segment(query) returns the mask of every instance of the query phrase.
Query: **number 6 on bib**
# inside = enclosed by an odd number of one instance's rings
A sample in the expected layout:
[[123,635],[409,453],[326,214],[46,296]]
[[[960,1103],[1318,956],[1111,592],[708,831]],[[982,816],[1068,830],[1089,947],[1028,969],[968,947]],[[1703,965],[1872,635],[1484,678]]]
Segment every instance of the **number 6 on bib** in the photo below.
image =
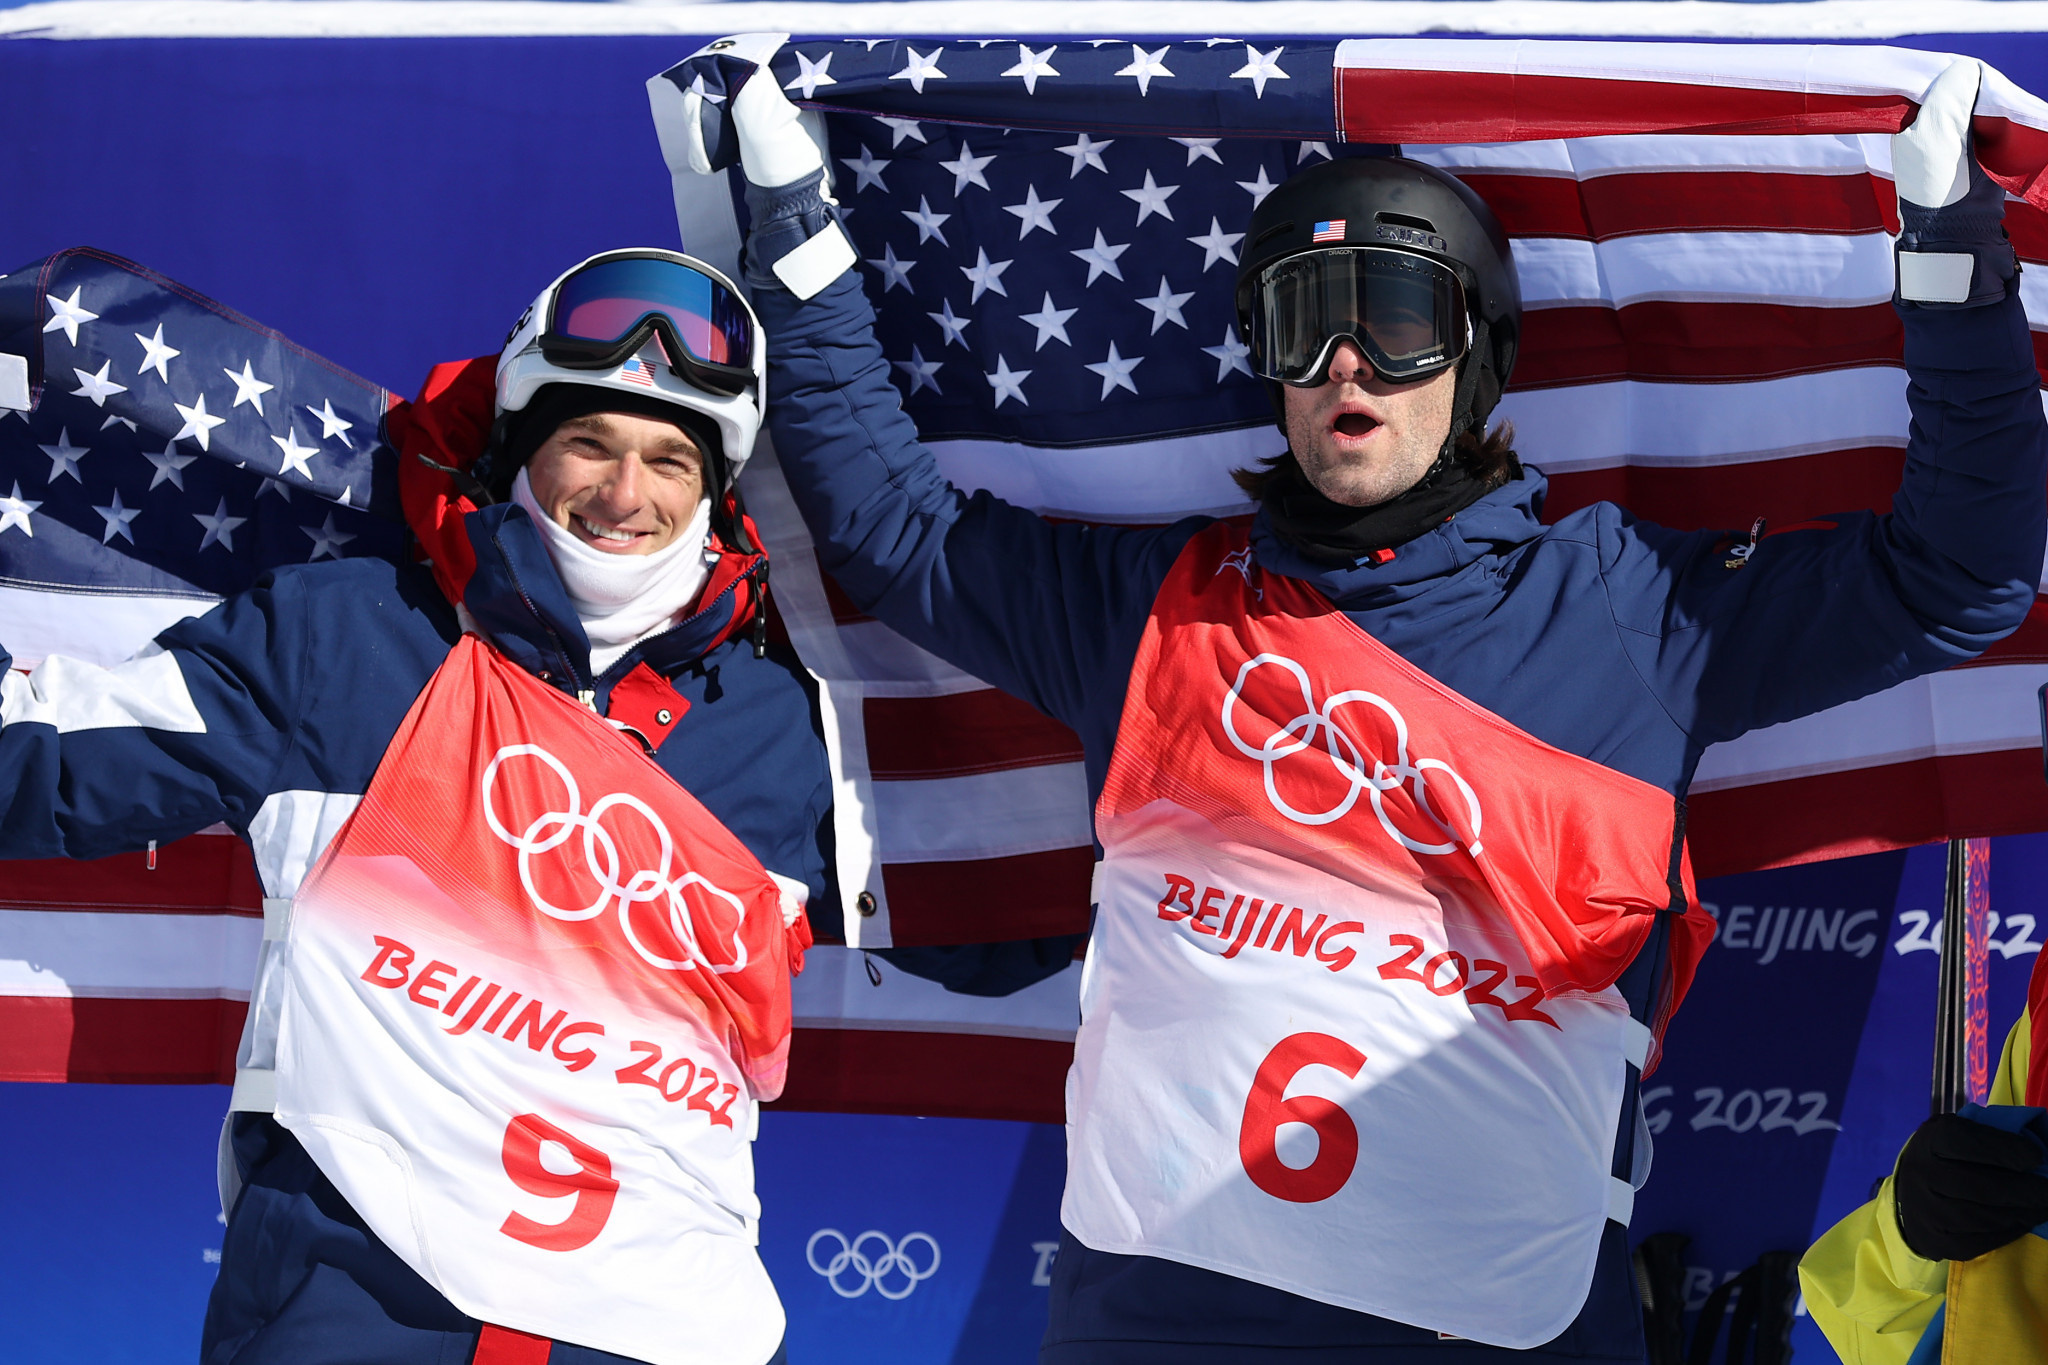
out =
[[[1289,1082],[1304,1068],[1317,1064],[1335,1069],[1347,1080],[1355,1078],[1368,1058],[1343,1040],[1319,1033],[1299,1033],[1283,1039],[1258,1067],[1245,1107],[1238,1147],[1247,1174],[1258,1188],[1274,1197],[1296,1203],[1314,1203],[1328,1198],[1341,1189],[1355,1168],[1360,1143],[1356,1125],[1339,1104],[1314,1094],[1283,1098]],[[1295,1168],[1282,1163],[1275,1144],[1279,1127],[1286,1123],[1301,1123],[1313,1129],[1318,1139],[1316,1155],[1306,1167]]]

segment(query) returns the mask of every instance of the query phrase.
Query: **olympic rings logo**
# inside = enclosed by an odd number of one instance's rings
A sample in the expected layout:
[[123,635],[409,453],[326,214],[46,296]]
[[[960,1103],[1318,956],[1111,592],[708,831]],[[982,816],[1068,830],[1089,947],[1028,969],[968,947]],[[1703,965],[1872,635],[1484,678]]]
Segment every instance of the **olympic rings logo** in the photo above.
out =
[[[931,1277],[941,1265],[938,1242],[925,1232],[909,1232],[898,1243],[879,1231],[869,1230],[850,1240],[837,1229],[823,1228],[814,1233],[806,1245],[806,1260],[812,1270],[826,1279],[836,1294],[845,1299],[859,1298],[872,1288],[885,1299],[901,1300],[909,1296],[920,1282]],[[920,1268],[910,1253],[913,1242],[922,1242],[929,1250],[929,1263]],[[821,1242],[835,1239],[841,1248],[821,1264],[816,1254]],[[859,1277],[852,1289],[841,1283],[841,1277],[849,1272]]]
[[[613,793],[598,800],[586,815],[582,810],[578,784],[565,764],[535,744],[516,744],[499,749],[486,768],[480,783],[485,819],[494,836],[517,850],[520,881],[534,907],[558,921],[584,921],[598,916],[616,902],[620,926],[629,945],[645,961],[662,970],[690,971],[702,963],[717,975],[743,970],[749,957],[738,931],[746,910],[740,899],[692,870],[671,876],[676,851],[671,834],[651,806],[627,793]],[[492,800],[499,769],[512,758],[534,758],[550,769],[566,787],[567,811],[548,810],[535,818],[517,835],[503,824]],[[598,884],[595,898],[581,908],[554,905],[539,891],[534,878],[534,859],[560,848],[580,831],[583,866]],[[691,885],[731,907],[735,917],[732,938],[733,962],[723,965],[709,961],[701,948],[693,915],[683,893]],[[635,812],[650,826],[660,843],[658,868],[637,870],[622,882],[619,846],[601,820],[614,808]],[[683,958],[666,958],[643,943],[633,926],[632,906],[665,901],[669,928],[686,951]]]
[[[1444,761],[1432,758],[1411,760],[1408,750],[1409,736],[1404,716],[1386,699],[1365,690],[1344,690],[1318,708],[1307,671],[1296,661],[1274,653],[1261,653],[1242,665],[1222,704],[1221,718],[1225,734],[1242,754],[1261,763],[1266,794],[1276,810],[1295,822],[1311,825],[1328,824],[1348,814],[1361,794],[1366,792],[1385,831],[1402,846],[1421,854],[1446,855],[1463,842],[1431,798],[1424,775],[1432,770],[1445,774],[1458,789],[1471,816],[1470,854],[1479,856],[1482,810],[1474,789]],[[1243,688],[1254,669],[1275,664],[1290,673],[1298,684],[1304,710],[1256,746],[1238,732],[1233,716]],[[1331,809],[1310,812],[1295,809],[1281,795],[1276,782],[1276,763],[1310,749],[1320,737],[1323,751],[1349,789]],[[1364,752],[1336,721],[1338,709],[1353,702],[1377,707],[1392,724],[1396,752],[1392,764],[1375,758],[1368,773]],[[1444,837],[1441,842],[1425,843],[1399,829],[1387,810],[1383,795],[1413,781],[1416,805]]]

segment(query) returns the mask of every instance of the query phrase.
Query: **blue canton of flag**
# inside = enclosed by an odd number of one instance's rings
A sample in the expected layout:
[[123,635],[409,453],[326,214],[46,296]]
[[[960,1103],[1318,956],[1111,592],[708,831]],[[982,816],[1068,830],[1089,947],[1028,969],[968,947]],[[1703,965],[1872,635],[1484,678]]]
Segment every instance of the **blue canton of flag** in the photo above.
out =
[[[1273,413],[1236,323],[1232,292],[1251,210],[1299,167],[1337,155],[1385,154],[1383,146],[1337,146],[1328,140],[1330,81],[1327,53],[1290,71],[1283,47],[1218,41],[1152,45],[1104,41],[1036,48],[1024,43],[809,43],[778,52],[772,69],[791,95],[839,110],[828,121],[834,189],[879,308],[878,336],[921,434],[928,440],[981,438],[1070,447],[1270,426]],[[1304,137],[1165,136],[1174,128],[1207,126],[1218,87],[1247,93],[1270,115],[1257,131],[1299,128]],[[1072,127],[1067,133],[966,125],[959,90],[974,82],[1014,89],[1000,115],[1016,122],[1018,93],[1040,127]],[[925,92],[947,92],[946,124],[914,117]],[[1104,93],[1137,94],[1143,117],[1134,124],[1128,99],[1107,113]],[[916,305],[889,307],[900,290]]]
[[117,256],[75,248],[0,277],[0,352],[26,359],[29,408],[0,407],[0,586],[59,592],[208,599],[242,590],[270,567],[367,554],[397,559],[407,544],[398,516],[394,458],[379,433],[390,395],[234,312]]

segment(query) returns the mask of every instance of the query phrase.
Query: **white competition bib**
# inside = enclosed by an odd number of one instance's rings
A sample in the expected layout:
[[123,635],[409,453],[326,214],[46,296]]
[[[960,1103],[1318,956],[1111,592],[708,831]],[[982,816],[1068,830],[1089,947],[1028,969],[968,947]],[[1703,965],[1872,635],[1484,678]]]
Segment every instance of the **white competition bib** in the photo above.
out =
[[758,1256],[751,1151],[757,1101],[780,1092],[790,1029],[789,978],[808,931],[786,928],[777,886],[733,835],[611,729],[466,636],[415,703],[362,802],[309,878],[293,908],[279,1037],[277,1115],[381,1239],[464,1312],[491,1323],[665,1365],[760,1365],[778,1345],[785,1319]]
[[1675,813],[1669,794],[1536,741],[1402,662],[1299,582],[1258,571],[1240,528],[1221,523],[1193,540],[1162,587],[1138,657],[1096,825],[1105,850],[1069,1095],[1070,1165],[1062,1221],[1088,1247],[1197,1265],[1354,1310],[1491,1344],[1524,1349],[1551,1340],[1577,1316],[1589,1288],[1604,1226],[1627,1188],[1609,1176],[1631,1045],[1643,1035],[1612,984],[1669,903]]

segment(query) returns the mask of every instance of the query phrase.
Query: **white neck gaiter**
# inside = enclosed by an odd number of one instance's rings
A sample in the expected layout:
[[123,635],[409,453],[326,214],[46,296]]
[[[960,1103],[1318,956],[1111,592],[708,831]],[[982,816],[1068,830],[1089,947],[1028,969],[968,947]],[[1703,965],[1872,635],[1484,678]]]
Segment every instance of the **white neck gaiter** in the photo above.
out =
[[645,555],[616,555],[594,549],[551,520],[532,495],[526,469],[521,468],[512,485],[512,500],[534,520],[591,644],[592,671],[601,673],[638,641],[668,626],[693,603],[710,575],[705,552],[709,531],[710,499],[701,499],[689,524],[670,545]]

